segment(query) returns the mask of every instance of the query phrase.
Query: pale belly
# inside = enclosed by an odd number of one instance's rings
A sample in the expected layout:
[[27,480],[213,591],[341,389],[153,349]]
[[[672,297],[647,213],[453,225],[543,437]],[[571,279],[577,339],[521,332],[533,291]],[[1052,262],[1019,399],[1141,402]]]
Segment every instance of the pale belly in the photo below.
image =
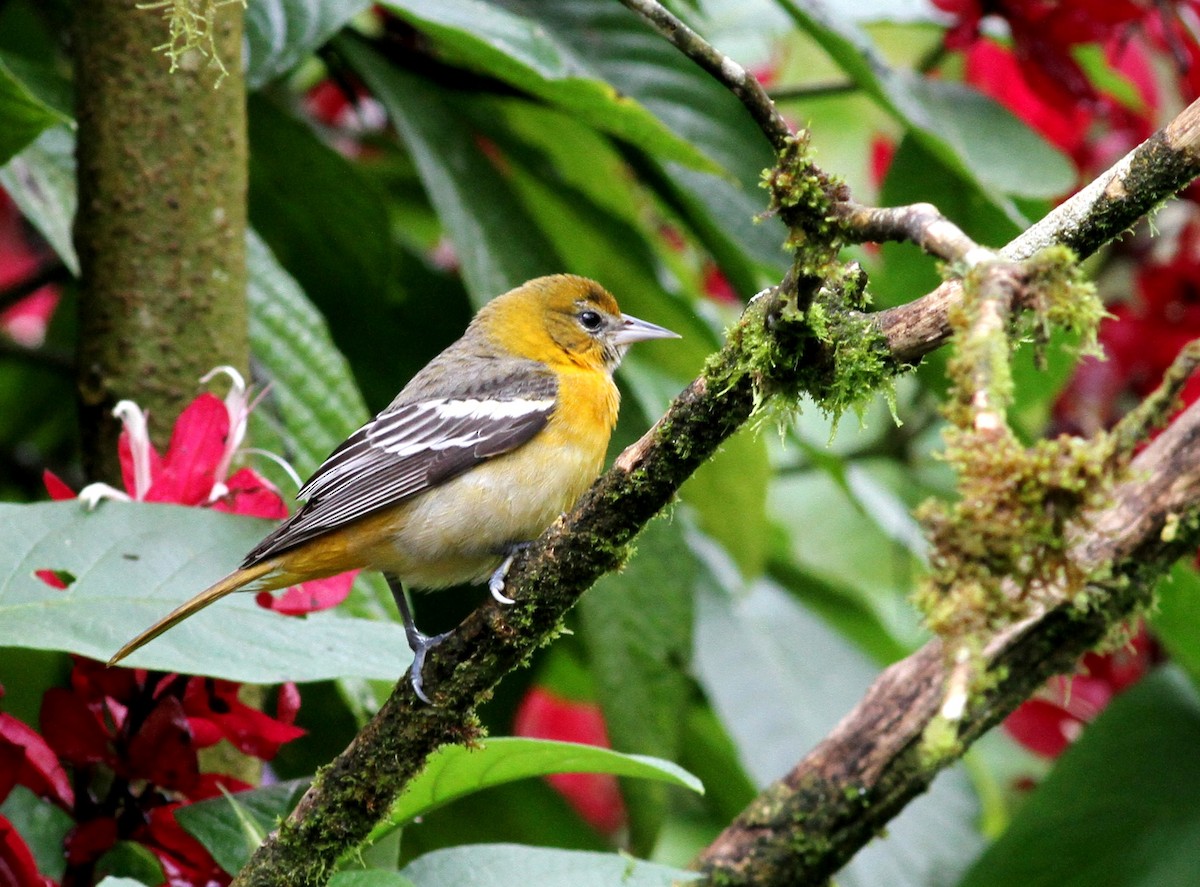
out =
[[399,577],[407,587],[434,588],[486,579],[502,563],[506,548],[515,543],[532,541],[581,495],[598,474],[603,462],[603,452],[586,452],[581,448],[556,449],[551,458],[539,459],[525,449],[495,458],[413,500],[404,524],[387,542],[372,547],[371,566]]

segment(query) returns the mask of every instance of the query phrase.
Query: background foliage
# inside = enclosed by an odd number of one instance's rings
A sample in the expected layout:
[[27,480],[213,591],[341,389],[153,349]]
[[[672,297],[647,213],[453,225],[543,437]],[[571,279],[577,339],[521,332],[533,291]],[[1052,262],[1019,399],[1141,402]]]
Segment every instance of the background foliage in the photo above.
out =
[[[633,441],[698,370],[743,302],[787,271],[783,225],[767,216],[758,180],[773,154],[736,100],[614,0],[392,0],[249,0],[246,12],[250,155],[249,307],[255,383],[268,389],[252,414],[251,440],[306,473],[460,331],[479,304],[530,277],[563,270],[599,278],[630,312],[681,332],[683,341],[640,345],[619,374],[624,400],[613,452]],[[940,358],[897,383],[894,422],[882,400],[836,425],[810,405],[739,434],[682,489],[677,505],[647,529],[629,566],[588,593],[565,634],[505,686],[481,716],[495,740],[473,754],[451,749],[334,884],[666,884],[763,786],[786,770],[845,714],[879,670],[926,639],[908,598],[923,568],[924,542],[909,509],[952,488],[938,450]],[[407,662],[380,584],[364,577],[340,609],[290,621],[247,599],[224,602],[144,650],[138,684],[106,685],[72,655],[104,659],[130,634],[237,562],[264,526],[248,518],[168,505],[44,503],[44,468],[81,487],[72,407],[74,136],[63,18],[32,0],[0,5],[0,327],[0,497],[0,551],[0,679],[6,690],[0,748],[8,869],[65,883],[205,883],[234,871],[315,769],[345,744]],[[788,117],[811,128],[820,163],[870,203],[933,202],[981,242],[1000,245],[1151,132],[1197,92],[1196,4],[1002,2],[980,30],[980,4],[706,0],[669,5],[771,88]],[[1137,643],[1089,658],[1080,677],[1051,686],[941,779],[839,875],[842,885],[1196,884],[1200,787],[1196,758],[1200,633],[1193,570],[1181,566]],[[1150,387],[1181,344],[1199,332],[1200,215],[1185,199],[1091,264],[1116,318],[1101,334],[1112,359],[1076,367],[1057,351],[1044,371],[1022,356],[1013,415],[1025,437],[1104,428]],[[207,707],[180,709],[156,750],[134,748],[118,722],[139,698],[149,720],[175,673],[274,686],[300,680],[298,716],[282,694],[274,718],[308,731],[286,740],[252,715],[230,727],[210,681]],[[267,766],[250,794],[231,796],[143,770],[148,758],[182,746],[206,723]],[[934,264],[907,246],[858,249],[877,306],[910,301],[939,281]],[[418,618],[426,632],[449,628],[480,600],[478,589],[419,598]],[[67,747],[64,723],[113,726],[89,748]],[[263,456],[241,454],[290,498],[296,483]],[[618,754],[534,741],[608,743]]]

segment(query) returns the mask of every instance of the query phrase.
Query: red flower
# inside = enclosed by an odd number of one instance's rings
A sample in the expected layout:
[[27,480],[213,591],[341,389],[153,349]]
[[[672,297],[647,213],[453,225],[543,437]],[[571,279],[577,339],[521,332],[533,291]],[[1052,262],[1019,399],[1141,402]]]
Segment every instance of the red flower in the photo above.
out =
[[[219,367],[205,376],[203,382],[223,372],[232,382],[224,402],[208,392],[198,396],[181,414],[174,427],[166,453],[161,455],[149,439],[146,415],[131,401],[120,401],[114,411],[124,425],[118,444],[124,492],[105,484],[91,484],[77,495],[92,507],[104,498],[173,503],[271,519],[286,518],[288,510],[278,490],[268,480],[246,466],[230,474],[231,467],[245,436],[252,403],[242,376],[230,367]],[[299,614],[335,606],[348,596],[356,571],[296,587],[275,600],[267,593],[257,599],[262,606],[289,614]],[[48,492],[55,500],[75,497],[73,490],[48,470],[42,475]],[[39,577],[50,584],[52,570]]]
[[[568,700],[540,687],[534,687],[528,692],[518,708],[514,722],[514,734],[518,736],[565,741],[610,748],[602,713],[597,705]],[[626,813],[616,777],[609,774],[556,774],[546,777],[549,783],[595,830],[612,835],[625,823]]]
[[54,887],[53,882],[38,873],[32,854],[25,842],[8,819],[0,815],[0,884],[9,885],[16,887]]
[[[45,259],[43,252],[32,244],[16,207],[6,193],[0,190],[0,288],[12,286],[29,279],[37,272]],[[59,288],[49,284],[36,290],[0,313],[0,329],[16,342],[28,348],[40,346],[44,341],[50,319],[59,301]]]
[[1060,676],[1052,679],[1038,696],[1024,703],[1005,720],[1005,728],[1018,742],[1037,754],[1050,758],[1057,757],[1082,733],[1084,728],[1104,709],[1114,696],[1138,681],[1149,669],[1157,658],[1155,644],[1143,627],[1126,647],[1113,653],[1104,655],[1088,653],[1081,661],[1078,673],[1072,677]]
[[75,801],[74,791],[67,775],[50,745],[34,730],[8,713],[0,713],[0,789],[5,797],[15,783],[22,785],[41,797],[49,799],[65,809],[71,809]]
[[265,760],[272,759],[282,744],[304,735],[305,731],[294,724],[298,706],[298,694],[294,684],[284,685],[277,719],[242,702],[238,697],[239,684],[229,681],[194,676],[188,682],[183,698],[183,706],[199,747],[205,747],[225,738],[243,753]]

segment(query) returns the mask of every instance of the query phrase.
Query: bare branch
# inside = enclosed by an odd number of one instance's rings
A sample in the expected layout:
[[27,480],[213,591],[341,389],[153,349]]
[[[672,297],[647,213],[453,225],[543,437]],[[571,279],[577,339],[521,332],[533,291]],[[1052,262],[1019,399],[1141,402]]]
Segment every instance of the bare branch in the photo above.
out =
[[687,56],[731,91],[742,103],[775,149],[781,152],[792,132],[776,109],[773,101],[754,76],[741,65],[719,51],[668,10],[655,0],[620,0],[623,4],[638,15]]

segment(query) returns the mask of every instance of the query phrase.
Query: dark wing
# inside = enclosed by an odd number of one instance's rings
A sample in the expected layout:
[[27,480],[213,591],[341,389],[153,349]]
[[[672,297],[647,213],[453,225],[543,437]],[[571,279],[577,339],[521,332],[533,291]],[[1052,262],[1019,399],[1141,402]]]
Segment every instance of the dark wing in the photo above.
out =
[[306,504],[248,554],[242,566],[247,567],[361,517],[399,503],[461,473],[491,457],[511,451],[531,439],[546,424],[553,409],[556,384],[550,375],[538,392],[528,389],[519,397],[503,400],[485,397],[438,398],[393,405],[347,439],[317,470],[296,496]]

